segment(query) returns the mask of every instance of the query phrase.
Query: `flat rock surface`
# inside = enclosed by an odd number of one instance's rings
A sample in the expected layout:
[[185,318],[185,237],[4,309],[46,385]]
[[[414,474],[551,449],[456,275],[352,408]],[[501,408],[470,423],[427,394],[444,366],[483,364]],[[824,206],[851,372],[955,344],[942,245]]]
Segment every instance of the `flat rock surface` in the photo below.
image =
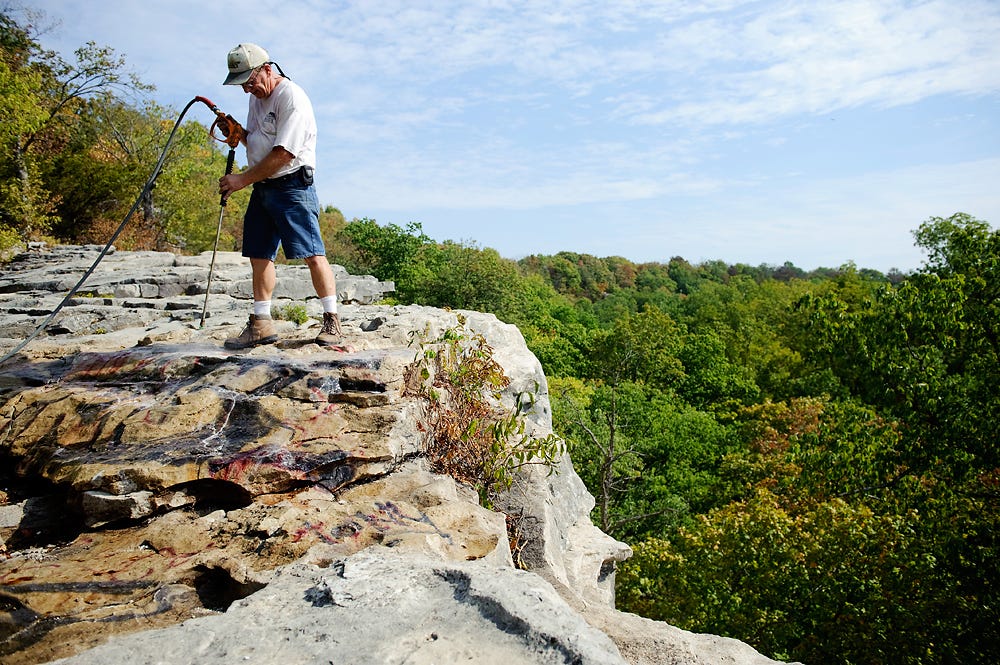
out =
[[282,569],[266,589],[234,604],[225,614],[195,619],[176,627],[130,636],[58,662],[79,665],[114,663],[192,665],[228,665],[241,662],[358,665],[377,663],[407,663],[413,665],[460,663],[488,665],[536,664],[625,665],[616,647],[605,634],[589,625],[540,577],[521,571],[472,563],[447,562],[418,555],[402,555],[392,550],[370,549],[324,568],[299,563]]

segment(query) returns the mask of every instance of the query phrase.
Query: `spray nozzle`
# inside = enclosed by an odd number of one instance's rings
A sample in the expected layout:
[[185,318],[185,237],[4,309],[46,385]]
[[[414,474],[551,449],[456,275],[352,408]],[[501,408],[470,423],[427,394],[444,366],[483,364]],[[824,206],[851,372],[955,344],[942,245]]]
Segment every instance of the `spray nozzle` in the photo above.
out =
[[[236,148],[240,142],[245,140],[246,136],[245,129],[230,115],[224,113],[210,100],[205,97],[197,96],[195,100],[202,102],[217,116],[210,128],[209,132],[213,139],[227,144],[231,148]],[[217,128],[222,136],[221,138],[214,133]]]

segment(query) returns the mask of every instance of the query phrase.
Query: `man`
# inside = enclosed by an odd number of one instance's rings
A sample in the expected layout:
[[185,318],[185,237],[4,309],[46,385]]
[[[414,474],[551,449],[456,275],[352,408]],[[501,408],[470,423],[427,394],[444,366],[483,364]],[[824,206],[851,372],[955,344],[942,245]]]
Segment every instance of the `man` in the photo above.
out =
[[225,341],[227,349],[244,349],[277,341],[271,314],[271,299],[276,284],[275,259],[280,243],[288,259],[303,259],[309,269],[313,286],[323,305],[323,326],[315,341],[324,346],[339,346],[342,331],[337,310],[336,286],[319,228],[319,202],[312,180],[316,157],[316,124],[311,103],[303,89],[284,76],[279,66],[272,62],[265,50],[256,44],[244,43],[236,46],[228,54],[228,75],[223,85],[241,85],[243,90],[251,95],[244,139],[249,167],[240,173],[227,175],[219,179],[219,192],[224,197],[253,184],[253,190],[244,218],[242,254],[251,262],[254,305],[247,326],[239,336]]

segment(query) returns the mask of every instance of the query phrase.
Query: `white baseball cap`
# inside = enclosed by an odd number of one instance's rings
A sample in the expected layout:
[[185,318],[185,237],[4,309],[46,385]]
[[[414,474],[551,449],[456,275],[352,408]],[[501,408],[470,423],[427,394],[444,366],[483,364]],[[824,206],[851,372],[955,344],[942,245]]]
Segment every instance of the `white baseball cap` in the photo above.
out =
[[241,85],[249,79],[253,70],[270,61],[268,54],[262,47],[252,43],[245,43],[236,45],[228,54],[227,62],[229,73],[223,85]]

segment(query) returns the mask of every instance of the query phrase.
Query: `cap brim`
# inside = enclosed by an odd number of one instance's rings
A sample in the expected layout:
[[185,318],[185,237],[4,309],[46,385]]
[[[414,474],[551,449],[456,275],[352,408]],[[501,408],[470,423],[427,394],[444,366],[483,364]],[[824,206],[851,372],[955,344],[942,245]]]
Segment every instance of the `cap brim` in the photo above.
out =
[[252,69],[241,72],[230,73],[224,82],[224,85],[241,85],[247,82],[251,77],[253,70]]

